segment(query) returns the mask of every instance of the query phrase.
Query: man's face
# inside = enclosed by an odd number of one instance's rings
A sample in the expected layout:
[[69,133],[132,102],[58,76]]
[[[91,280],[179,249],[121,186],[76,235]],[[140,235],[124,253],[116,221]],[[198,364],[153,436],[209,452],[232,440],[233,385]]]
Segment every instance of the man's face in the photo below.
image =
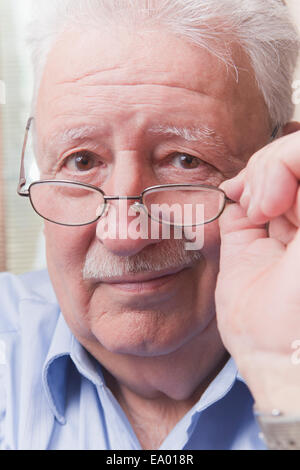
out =
[[[64,33],[49,55],[39,93],[36,114],[39,161],[43,178],[69,179],[89,183],[102,188],[106,195],[137,196],[148,186],[171,183],[200,183],[218,186],[223,180],[231,177],[241,170],[252,153],[267,142],[270,129],[265,106],[255,86],[253,77],[245,57],[236,49],[235,58],[241,70],[237,82],[235,72],[206,51],[164,32],[128,33],[120,28],[108,33],[104,28],[100,31],[77,34],[73,32]],[[205,226],[205,244],[197,256],[177,255],[183,243],[173,240],[104,238],[100,223],[82,227],[65,227],[46,222],[45,231],[49,272],[63,313],[71,329],[80,341],[92,349],[142,356],[158,356],[170,353],[210,332],[212,341],[217,333],[214,310],[214,292],[218,270],[219,238],[217,221]],[[152,133],[151,128],[210,129],[209,136],[192,141],[174,133]],[[99,264],[99,277],[84,280],[82,272],[88,256],[95,270]],[[149,267],[144,273],[127,274],[128,266],[141,261]],[[114,270],[124,274],[111,277]]]

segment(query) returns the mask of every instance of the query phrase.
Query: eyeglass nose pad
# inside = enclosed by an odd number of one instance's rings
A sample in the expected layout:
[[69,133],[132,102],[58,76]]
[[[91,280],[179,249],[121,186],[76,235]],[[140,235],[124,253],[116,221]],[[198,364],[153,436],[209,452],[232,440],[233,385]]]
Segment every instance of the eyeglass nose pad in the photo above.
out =
[[[96,217],[98,217],[98,218],[106,216],[108,212],[110,203],[106,201],[98,206],[96,210]],[[136,202],[130,206],[131,211],[132,210],[136,213],[141,213],[142,211],[146,212],[145,208],[143,204],[139,202]]]
[[145,208],[143,204],[139,202],[135,202],[135,203],[131,205],[130,209],[132,210],[136,213],[142,213],[140,212],[145,211]]

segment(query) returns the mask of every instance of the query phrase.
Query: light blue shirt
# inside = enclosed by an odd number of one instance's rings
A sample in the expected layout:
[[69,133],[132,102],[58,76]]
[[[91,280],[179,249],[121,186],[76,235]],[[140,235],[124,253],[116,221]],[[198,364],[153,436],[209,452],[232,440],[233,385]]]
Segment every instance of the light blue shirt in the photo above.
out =
[[[0,449],[27,450],[65,449],[86,450],[140,450],[141,446],[125,414],[104,381],[100,365],[79,343],[66,325],[46,271],[18,276],[0,273]],[[253,399],[245,383],[239,375],[234,360],[230,359],[195,405],[179,422],[162,443],[160,450],[231,449],[266,449],[259,436],[259,429],[252,411]]]

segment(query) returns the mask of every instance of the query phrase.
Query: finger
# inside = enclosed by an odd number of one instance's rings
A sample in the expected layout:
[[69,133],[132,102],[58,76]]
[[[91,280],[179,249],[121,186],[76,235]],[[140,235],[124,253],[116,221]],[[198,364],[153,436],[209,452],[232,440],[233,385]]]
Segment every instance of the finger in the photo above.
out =
[[251,222],[244,210],[239,204],[233,204],[228,206],[219,221],[221,240],[221,256],[220,267],[226,269],[231,267],[240,256],[243,253],[248,249],[251,244],[257,240],[266,239],[268,236],[267,230],[265,225],[261,226],[257,226]]
[[[274,164],[267,173],[263,188],[261,200],[256,204],[263,214],[270,218],[273,218],[285,213],[287,211],[293,206],[296,197],[298,185],[298,181],[294,174],[290,170],[281,160],[274,162]],[[249,215],[250,217],[251,210],[250,209]]]
[[[281,259],[285,251],[284,245],[276,240],[268,238],[266,225],[260,226],[252,223],[246,214],[245,210],[238,204],[233,204],[228,206],[219,221],[221,238],[220,265],[216,290],[216,301],[218,316],[218,327],[222,327],[227,321],[225,312],[228,312],[234,307],[230,304],[243,295],[251,285],[255,284],[257,278],[267,272],[269,267],[275,262]],[[223,312],[221,316],[219,312]]]
[[281,216],[276,218],[270,222],[269,227],[269,237],[277,240],[281,242],[285,245],[287,245],[294,239],[297,232],[297,229],[294,224],[289,221],[286,216]]
[[245,180],[246,168],[244,168],[237,176],[229,180],[223,182],[220,186],[221,189],[226,193],[227,197],[237,202],[239,201],[242,194],[244,190],[244,184]]
[[[293,239],[289,244],[286,250],[285,263],[288,267],[290,273],[296,272],[300,273],[300,248],[299,250],[300,244],[300,231],[298,230],[297,230]],[[299,277],[298,275],[296,281],[299,285]]]
[[[281,139],[258,152],[250,161],[247,166],[247,172],[245,178],[245,187],[250,188],[249,204],[247,208],[248,215],[253,222],[262,223],[284,214],[292,207],[295,202],[300,176],[300,132]],[[240,199],[243,200],[243,194]]]
[[294,133],[279,139],[268,146],[269,153],[270,158],[272,158],[272,153],[276,160],[277,159],[286,165],[287,167],[296,178],[300,181],[300,149],[299,151],[300,143],[300,131]]
[[298,182],[288,169],[280,162],[274,162],[273,168],[267,172],[262,188],[257,187],[254,182],[253,184],[245,183],[245,189],[240,201],[251,221],[256,224],[262,224],[287,213],[291,212],[296,201],[296,197],[298,186]]

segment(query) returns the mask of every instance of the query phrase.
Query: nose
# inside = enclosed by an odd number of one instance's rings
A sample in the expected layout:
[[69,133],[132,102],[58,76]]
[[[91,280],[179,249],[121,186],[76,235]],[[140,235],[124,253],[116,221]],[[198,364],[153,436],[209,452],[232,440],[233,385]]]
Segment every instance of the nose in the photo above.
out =
[[107,209],[104,215],[100,219],[97,225],[96,235],[99,241],[104,245],[106,249],[115,254],[121,256],[132,256],[138,253],[150,245],[158,243],[160,239],[151,237],[151,221],[140,202],[139,196],[146,187],[154,183],[149,171],[142,159],[135,151],[124,151],[117,154],[115,159],[115,163],[110,177],[103,186],[103,190],[109,197],[107,201]]

